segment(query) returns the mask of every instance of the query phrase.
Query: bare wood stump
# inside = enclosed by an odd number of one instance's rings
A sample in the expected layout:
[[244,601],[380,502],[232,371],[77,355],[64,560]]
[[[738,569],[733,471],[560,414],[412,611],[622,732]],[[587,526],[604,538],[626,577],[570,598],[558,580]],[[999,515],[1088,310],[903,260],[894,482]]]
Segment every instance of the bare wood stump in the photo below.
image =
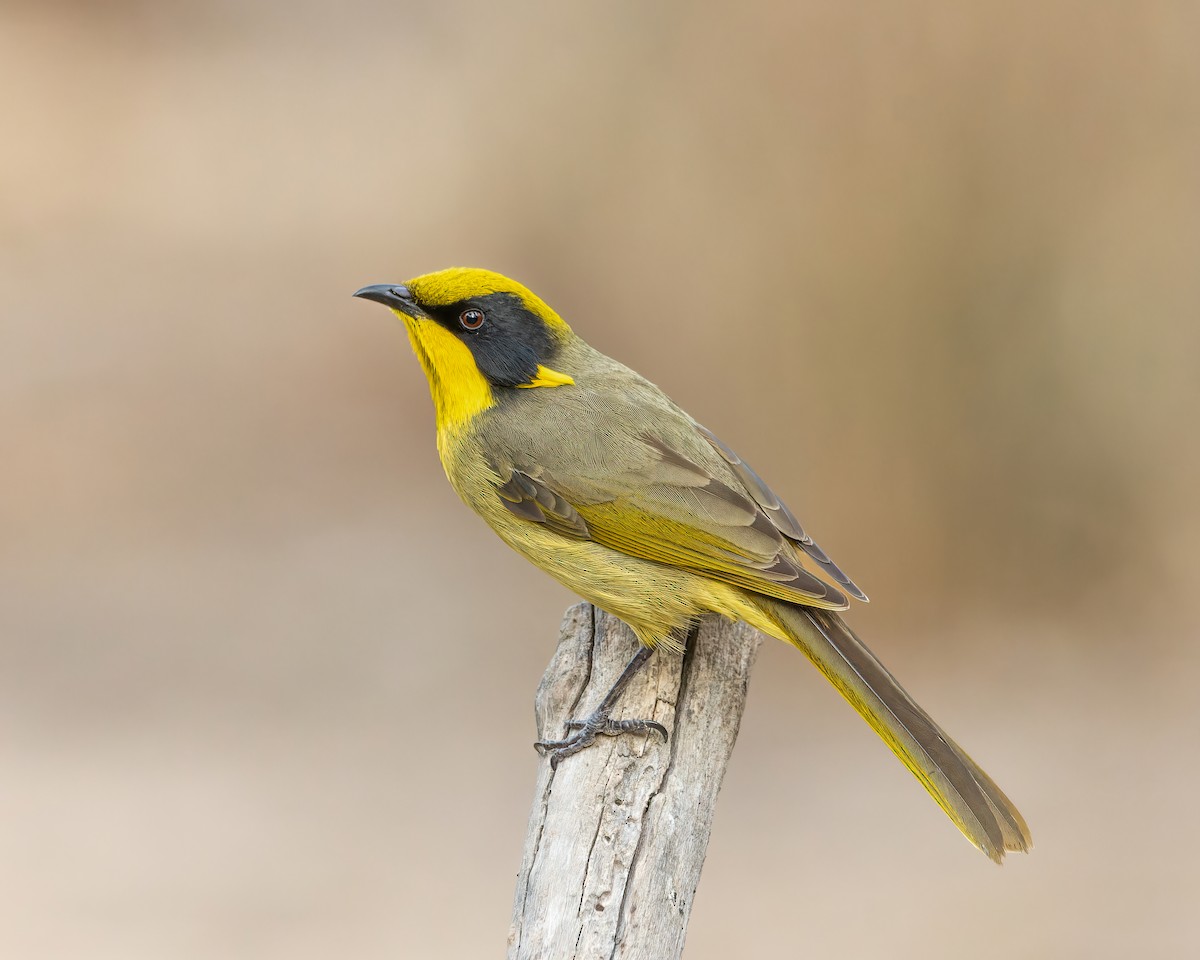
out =
[[[660,649],[622,695],[614,716],[657,720],[671,732],[665,745],[658,736],[603,737],[580,754],[564,759],[554,772],[547,759],[541,762],[517,885],[508,948],[508,960],[671,960],[680,956],[711,829],[717,794],[738,732],[751,669],[762,637],[748,626],[706,617],[682,654]],[[583,602],[567,610],[560,643],[536,694],[538,738],[561,738],[568,720],[584,716],[597,705],[638,646],[631,632],[618,620]]]

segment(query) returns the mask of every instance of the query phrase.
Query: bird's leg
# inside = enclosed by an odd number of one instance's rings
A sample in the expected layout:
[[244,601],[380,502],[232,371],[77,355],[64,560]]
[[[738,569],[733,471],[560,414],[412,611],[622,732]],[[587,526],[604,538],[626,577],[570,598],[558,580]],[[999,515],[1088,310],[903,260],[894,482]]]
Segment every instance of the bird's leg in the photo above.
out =
[[541,753],[549,755],[552,768],[556,768],[561,759],[579,752],[593,743],[598,735],[617,735],[623,733],[660,733],[666,741],[668,734],[666,728],[656,721],[631,719],[625,720],[612,720],[610,714],[617,700],[633,678],[654,653],[654,647],[640,646],[597,708],[585,720],[572,720],[567,723],[567,731],[575,731],[560,741],[536,741],[535,746]]

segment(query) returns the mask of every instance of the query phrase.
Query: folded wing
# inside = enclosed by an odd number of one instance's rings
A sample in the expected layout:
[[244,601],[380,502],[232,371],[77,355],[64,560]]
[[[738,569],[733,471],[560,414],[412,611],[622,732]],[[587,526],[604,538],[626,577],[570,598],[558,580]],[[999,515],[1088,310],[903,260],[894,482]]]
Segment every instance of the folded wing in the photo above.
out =
[[592,540],[631,556],[672,565],[782,600],[830,609],[846,609],[849,595],[865,601],[865,596],[808,535],[792,513],[751,468],[708,431],[696,425],[693,433],[668,440],[654,432],[644,432],[603,459],[605,469],[591,471],[566,465],[588,461],[565,456],[561,462],[519,462],[498,469],[497,495],[511,512],[531,522],[542,523],[564,536]]

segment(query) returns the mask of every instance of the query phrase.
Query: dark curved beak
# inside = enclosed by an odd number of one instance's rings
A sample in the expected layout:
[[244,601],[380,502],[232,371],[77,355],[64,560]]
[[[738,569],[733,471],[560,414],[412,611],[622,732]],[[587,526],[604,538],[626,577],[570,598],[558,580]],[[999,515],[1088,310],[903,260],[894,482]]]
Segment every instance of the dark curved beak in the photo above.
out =
[[423,316],[424,312],[415,302],[409,289],[401,284],[376,284],[360,288],[352,296],[374,301],[413,317]]

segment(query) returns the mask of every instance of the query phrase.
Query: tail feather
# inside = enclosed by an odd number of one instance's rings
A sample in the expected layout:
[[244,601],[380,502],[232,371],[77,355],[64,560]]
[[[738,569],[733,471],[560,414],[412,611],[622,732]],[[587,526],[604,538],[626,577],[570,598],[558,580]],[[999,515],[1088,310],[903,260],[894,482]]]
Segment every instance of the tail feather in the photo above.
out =
[[1026,851],[1032,847],[1030,832],[1019,812],[992,779],[922,710],[837,613],[771,601],[768,613],[782,626],[789,640],[803,651],[915,775],[966,837],[998,864],[1007,850]]

